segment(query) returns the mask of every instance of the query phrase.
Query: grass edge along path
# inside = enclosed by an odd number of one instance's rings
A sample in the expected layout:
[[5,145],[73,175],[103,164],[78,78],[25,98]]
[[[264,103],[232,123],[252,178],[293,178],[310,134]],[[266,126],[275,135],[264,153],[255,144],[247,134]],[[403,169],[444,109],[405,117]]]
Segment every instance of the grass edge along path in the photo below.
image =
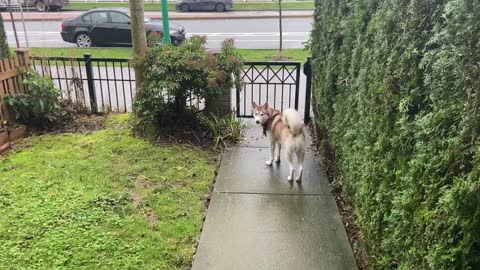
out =
[[116,115],[109,118],[107,128],[87,135],[75,134],[47,135],[27,138],[20,145],[20,149],[0,158],[0,265],[5,269],[190,269],[195,247],[195,243],[203,225],[204,201],[205,195],[210,192],[214,178],[215,166],[213,155],[202,150],[181,146],[158,146],[132,136],[129,124],[130,115]]

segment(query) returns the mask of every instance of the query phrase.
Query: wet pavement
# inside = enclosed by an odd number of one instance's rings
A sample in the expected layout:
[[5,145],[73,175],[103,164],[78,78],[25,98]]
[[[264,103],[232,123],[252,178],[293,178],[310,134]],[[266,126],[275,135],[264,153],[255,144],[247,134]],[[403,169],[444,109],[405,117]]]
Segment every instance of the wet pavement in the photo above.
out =
[[238,269],[300,269],[304,270],[313,269],[344,270],[357,269],[353,255],[334,199],[330,192],[328,182],[313,148],[308,148],[304,168],[304,177],[302,183],[287,182],[288,165],[282,153],[282,163],[268,167],[263,163],[269,155],[267,139],[261,136],[261,128],[249,123],[244,142],[230,150],[223,157],[193,266],[193,270]]

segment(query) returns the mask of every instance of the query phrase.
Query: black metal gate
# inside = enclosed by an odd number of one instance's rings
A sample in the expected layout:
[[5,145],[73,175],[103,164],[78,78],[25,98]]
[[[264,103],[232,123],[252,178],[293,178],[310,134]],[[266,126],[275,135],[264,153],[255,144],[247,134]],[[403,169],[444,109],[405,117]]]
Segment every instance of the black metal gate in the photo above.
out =
[[[260,105],[268,103],[270,107],[281,111],[288,108],[294,108],[304,114],[305,121],[308,121],[310,114],[310,91],[306,89],[309,84],[309,76],[305,69],[304,73],[308,76],[302,77],[300,72],[301,66],[301,62],[245,62],[242,75],[243,85],[241,91],[236,91],[236,111],[237,117],[249,118],[253,117],[252,110],[252,101]],[[306,84],[302,87],[308,91],[301,91],[301,80]]]

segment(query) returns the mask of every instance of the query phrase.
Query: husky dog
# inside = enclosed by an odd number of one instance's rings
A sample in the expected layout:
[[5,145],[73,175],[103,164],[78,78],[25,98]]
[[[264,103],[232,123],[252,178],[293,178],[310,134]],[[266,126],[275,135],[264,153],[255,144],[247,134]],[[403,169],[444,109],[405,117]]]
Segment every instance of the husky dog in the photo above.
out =
[[[290,169],[288,179],[288,181],[292,181],[294,177],[293,159],[293,155],[296,154],[299,164],[298,173],[294,180],[301,181],[303,170],[303,163],[305,155],[305,148],[306,146],[304,130],[303,131],[304,124],[299,113],[293,109],[288,109],[282,112],[273,109],[266,103],[263,105],[258,106],[255,102],[252,102],[252,109],[255,122],[263,127],[263,134],[269,138],[270,146],[270,159],[265,162],[267,166],[271,166],[275,158],[275,162],[279,163],[281,147],[283,146],[286,152],[286,156]],[[275,148],[278,147],[277,155],[275,157]]]

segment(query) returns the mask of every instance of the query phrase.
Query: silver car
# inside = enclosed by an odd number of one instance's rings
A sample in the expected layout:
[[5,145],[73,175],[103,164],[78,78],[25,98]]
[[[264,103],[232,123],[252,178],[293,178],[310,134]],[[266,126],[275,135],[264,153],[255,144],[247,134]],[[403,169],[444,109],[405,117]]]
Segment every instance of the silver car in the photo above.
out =
[[[10,8],[15,9],[17,9],[20,5],[23,7],[28,8],[32,7],[36,10],[40,12],[51,10],[53,11],[57,11],[61,10],[64,6],[66,6],[70,4],[69,0],[10,0]],[[9,0],[0,0],[0,10],[5,10],[9,8],[8,1]]]
[[196,11],[213,11],[222,12],[233,9],[233,0],[179,0],[176,4],[176,9],[183,12]]

